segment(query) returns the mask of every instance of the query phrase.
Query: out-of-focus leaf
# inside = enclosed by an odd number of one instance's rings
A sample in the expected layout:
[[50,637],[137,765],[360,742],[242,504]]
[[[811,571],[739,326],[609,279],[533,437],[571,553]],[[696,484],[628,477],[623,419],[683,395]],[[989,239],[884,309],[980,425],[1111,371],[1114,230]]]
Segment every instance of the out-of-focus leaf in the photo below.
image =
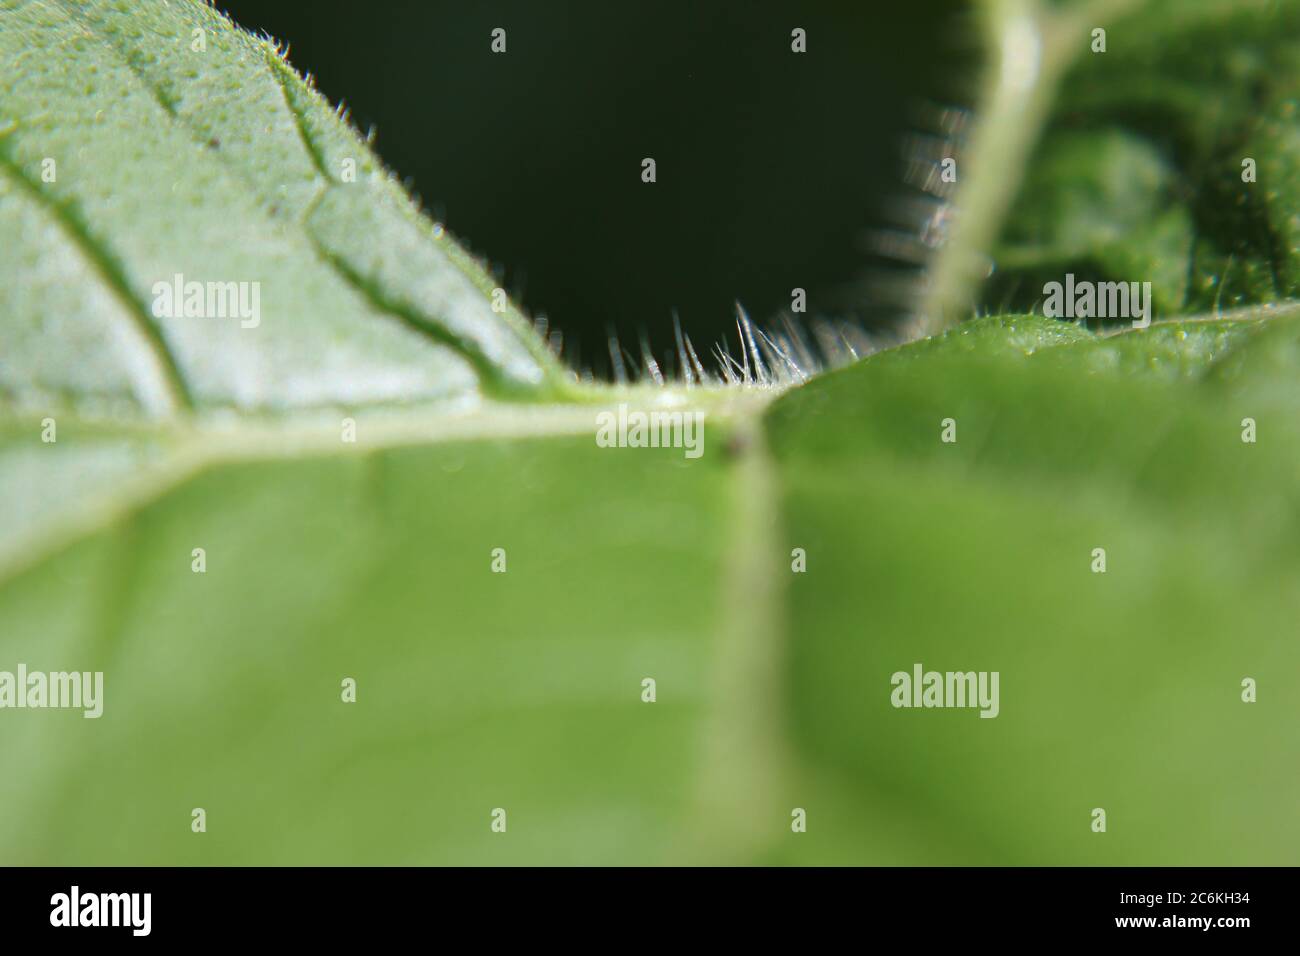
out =
[[[1097,281],[1151,281],[1157,314],[1164,317],[1277,301],[1297,294],[1300,245],[1295,209],[1300,208],[1300,153],[1295,112],[1300,70],[1300,6],[1293,2],[1263,3],[1210,0],[1159,0],[1137,5],[1126,15],[1073,19],[1074,67],[1066,75],[1037,148],[1027,163],[1023,185],[992,255],[997,270],[982,299],[998,308],[1031,308],[1041,297],[1042,285],[1070,273]],[[1105,52],[1093,52],[1092,29],[1105,29]],[[1244,181],[1244,161],[1254,162],[1253,180]]]
[[[1300,443],[1294,412],[1297,324],[1293,315],[1262,328],[1251,322],[1176,325],[1040,349],[959,347],[977,329],[956,329],[916,360],[905,347],[819,379],[779,400],[767,417],[780,479],[786,546],[807,549],[808,572],[791,577],[786,617],[791,743],[814,794],[791,799],[826,806],[827,814],[808,834],[818,859],[860,863],[1151,864],[1294,864],[1300,829],[1289,809],[1300,797],[1294,725],[1300,717],[1300,658],[1287,631],[1300,609],[1300,496],[1292,477]],[[1001,711],[989,721],[970,709],[898,710],[890,705],[891,675],[919,664],[937,671],[1000,671]],[[1226,382],[1222,373],[1261,354],[1278,364]],[[1257,706],[1241,702],[1242,681],[1249,676],[1270,689]],[[863,813],[889,818],[899,830],[883,840]],[[1107,812],[1107,833],[1092,833],[1090,814],[1098,806]],[[994,323],[1027,331],[1049,320],[1020,318]],[[1287,392],[1292,408],[1266,403],[1260,392]],[[1241,440],[1245,417],[1256,418],[1258,443]],[[957,442],[941,442],[941,421],[955,419]],[[1094,548],[1106,548],[1107,573],[1093,573]]]

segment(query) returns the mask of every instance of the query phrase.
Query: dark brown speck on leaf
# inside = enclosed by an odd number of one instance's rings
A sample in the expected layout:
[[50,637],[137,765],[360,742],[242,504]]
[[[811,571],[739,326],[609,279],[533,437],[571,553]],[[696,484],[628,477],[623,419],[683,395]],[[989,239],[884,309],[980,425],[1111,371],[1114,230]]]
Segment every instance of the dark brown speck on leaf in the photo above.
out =
[[745,432],[737,430],[730,433],[727,437],[724,444],[725,455],[730,458],[739,458],[747,453],[751,445],[751,439]]

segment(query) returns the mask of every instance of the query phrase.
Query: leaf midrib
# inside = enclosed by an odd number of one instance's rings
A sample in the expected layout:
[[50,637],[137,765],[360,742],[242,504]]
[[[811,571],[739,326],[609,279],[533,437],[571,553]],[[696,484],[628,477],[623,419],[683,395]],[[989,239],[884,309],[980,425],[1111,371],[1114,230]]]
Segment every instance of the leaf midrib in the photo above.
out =
[[287,421],[242,420],[230,427],[193,418],[155,422],[87,419],[69,415],[57,418],[63,435],[85,430],[103,435],[157,440],[161,452],[131,481],[117,486],[67,516],[11,541],[0,542],[0,586],[85,537],[135,513],[167,493],[216,468],[244,464],[371,455],[396,448],[471,441],[520,440],[596,435],[596,413],[623,400],[633,408],[672,410],[691,400],[725,430],[745,424],[752,427],[777,392],[773,390],[686,389],[606,389],[589,389],[590,404],[541,405],[494,402],[460,413],[443,408],[357,415],[357,442],[341,441],[341,418],[321,419],[298,415]]

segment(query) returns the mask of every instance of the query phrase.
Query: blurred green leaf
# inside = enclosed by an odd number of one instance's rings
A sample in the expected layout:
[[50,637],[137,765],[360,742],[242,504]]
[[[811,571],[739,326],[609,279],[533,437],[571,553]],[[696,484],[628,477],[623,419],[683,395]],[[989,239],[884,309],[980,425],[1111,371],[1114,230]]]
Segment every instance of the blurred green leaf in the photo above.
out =
[[[1300,204],[1300,158],[1295,111],[1300,82],[1300,3],[1153,0],[1117,14],[1073,17],[1068,43],[1074,66],[1064,75],[1037,146],[1027,159],[1023,187],[991,252],[997,270],[980,299],[998,308],[1029,309],[1039,300],[1043,283],[1071,272],[1100,281],[1152,281],[1158,316],[1167,317],[1276,301],[1296,295],[1300,248],[1295,211]],[[1093,50],[1092,29],[1105,29],[1105,52]],[[1253,161],[1253,179],[1245,182],[1244,161]]]

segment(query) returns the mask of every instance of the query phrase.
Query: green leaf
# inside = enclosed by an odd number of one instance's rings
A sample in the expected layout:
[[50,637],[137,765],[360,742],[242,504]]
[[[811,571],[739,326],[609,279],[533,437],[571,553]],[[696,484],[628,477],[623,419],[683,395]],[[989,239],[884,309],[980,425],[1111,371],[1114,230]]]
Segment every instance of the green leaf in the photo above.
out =
[[[1105,52],[1092,52],[1088,30],[1077,31],[1071,40],[1076,66],[1066,75],[1038,147],[1027,162],[1022,201],[1013,207],[993,255],[998,273],[985,292],[986,302],[1029,309],[1046,279],[1070,272],[1100,281],[1152,281],[1157,315],[1165,317],[1274,301],[1296,295],[1300,253],[1294,211],[1300,200],[1300,151],[1296,150],[1295,95],[1300,86],[1300,5],[1226,2],[1214,0],[1162,0],[1138,7],[1128,16],[1098,17],[1091,25],[1107,28]],[[1253,180],[1243,181],[1243,162],[1249,158],[1256,166]]]
[[[0,309],[8,318],[0,387],[16,406],[44,410],[54,402],[97,412],[133,408],[150,415],[223,408],[260,412],[317,407],[443,401],[480,393],[542,398],[563,392],[567,378],[514,308],[495,313],[488,294],[495,284],[441,229],[425,221],[355,133],[283,61],[276,47],[241,31],[204,4],[49,3],[7,2],[0,51],[0,230],[17,253],[0,263]],[[154,287],[179,275],[188,283],[259,283],[260,320],[154,317]]]
[[[271,47],[197,3],[0,3],[0,240],[0,412],[0,695],[6,670],[104,672],[103,712],[0,707],[0,859],[11,864],[656,863],[1294,863],[1300,783],[1292,771],[1300,663],[1285,630],[1300,610],[1297,382],[1300,316],[1282,280],[1247,286],[1268,304],[1105,333],[1031,315],[987,316],[823,375],[798,388],[578,388],[514,308],[493,311],[491,278],[420,213],[355,134]],[[1214,175],[1186,183],[1181,159],[1120,117],[1103,83],[1092,106],[1066,79],[1094,15],[1119,16],[1130,4],[1063,8],[1005,2],[988,7],[994,48],[1015,50],[1043,31],[1043,69],[1028,86],[994,70],[963,190],[963,227],[934,269],[930,317],[936,328],[973,299],[970,265],[997,248],[1004,270],[1149,274],[1169,310],[1203,302],[1188,250],[1255,242],[1234,215],[1205,229]],[[1221,48],[1280,51],[1254,14],[1199,1],[1130,15],[1142,31],[1110,30],[1114,68],[1150,77],[1123,38],[1198,37],[1210,64]],[[928,669],[1000,672],[1000,713],[891,707],[891,676],[920,662]],[[595,415],[618,404],[707,415],[701,457],[673,448],[599,448]],[[193,280],[262,282],[262,322],[154,316],[152,287],[178,272]],[[1274,74],[1264,90],[1209,113],[1251,110],[1262,172],[1281,177],[1261,199],[1275,239],[1296,151]],[[1209,158],[1225,149],[1221,125],[1184,110],[1177,134]],[[1243,276],[1288,276],[1294,258],[1242,253]],[[1173,52],[1168,90],[1155,89],[1151,108],[1186,105]],[[1001,184],[1036,154],[1019,201]],[[1105,835],[1089,828],[1094,807],[1110,814]],[[1245,677],[1259,681],[1258,703],[1241,701]],[[1208,87],[1192,67],[1187,97]]]
[[[1300,446],[1294,409],[1300,320],[1294,309],[1265,328],[1253,320],[1168,325],[1118,336],[1059,343],[1050,320],[1015,318],[1016,335],[1043,328],[1046,347],[962,348],[963,337],[1005,324],[993,320],[951,332],[915,359],[909,346],[821,378],[777,401],[767,419],[779,470],[788,544],[808,551],[809,573],[793,577],[787,610],[792,741],[810,779],[828,780],[830,811],[817,828],[816,858],[846,862],[1026,864],[1280,864],[1292,862],[1300,827],[1290,811],[1300,792],[1285,755],[1300,708],[1300,655],[1285,631],[1300,609],[1300,497],[1291,476]],[[897,710],[883,690],[889,676],[918,662],[933,670],[1001,670],[1001,712],[995,720],[976,720],[974,712]],[[1288,343],[1289,359],[1245,384],[1220,372],[1260,354],[1278,357],[1278,338]],[[1270,686],[1268,707],[1242,704],[1240,680],[1252,676]],[[901,827],[881,848],[863,807]],[[1253,415],[1267,435],[1254,445],[1241,442],[1241,420]],[[1091,833],[1087,815],[1096,806],[1108,811],[1108,834]],[[941,420],[957,421],[957,443],[939,441]],[[1095,547],[1107,548],[1107,573],[1090,572]],[[1289,395],[1285,410],[1259,400],[1260,390]]]
[[[1300,151],[1296,140],[1295,97],[1300,85],[1300,4],[1226,0],[1098,0],[1048,5],[1026,0],[991,0],[983,6],[993,51],[983,101],[959,179],[959,222],[934,268],[918,324],[924,332],[943,330],[978,306],[981,311],[1031,311],[1040,304],[1044,282],[1071,272],[1083,280],[1152,282],[1157,315],[1166,318],[1276,301],[1296,295],[1300,245],[1295,209],[1300,203]],[[1256,163],[1255,180],[1243,181],[1245,159]],[[1105,30],[1105,51],[1097,48],[1096,30]]]

